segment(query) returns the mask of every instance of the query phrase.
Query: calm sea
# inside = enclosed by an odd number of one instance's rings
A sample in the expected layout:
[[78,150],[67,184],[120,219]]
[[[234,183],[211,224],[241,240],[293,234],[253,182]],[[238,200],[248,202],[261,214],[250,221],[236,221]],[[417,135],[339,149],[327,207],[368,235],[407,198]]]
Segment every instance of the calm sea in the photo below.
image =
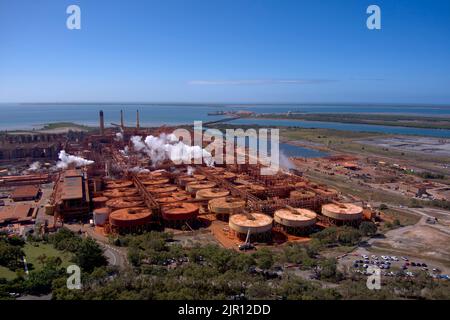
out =
[[[184,124],[192,124],[194,120],[210,121],[221,118],[221,116],[208,116],[208,113],[224,110],[247,110],[262,113],[285,112],[289,111],[313,113],[372,113],[395,114],[413,114],[419,116],[435,116],[450,117],[450,107],[442,106],[364,106],[298,105],[263,105],[259,106],[239,105],[160,105],[142,104],[138,105],[128,104],[121,105],[115,104],[0,104],[0,130],[27,129],[39,128],[48,123],[61,122],[71,122],[93,126],[98,126],[98,112],[103,109],[106,124],[120,123],[120,110],[124,110],[124,117],[126,125],[135,125],[137,108],[140,112],[140,121],[142,126],[159,126],[165,124],[171,125]],[[252,119],[243,119],[232,122],[238,124],[258,124],[270,127],[276,125],[307,127],[329,128],[356,131],[380,132],[400,134],[429,136],[450,138],[450,130],[426,129],[371,125],[349,124],[326,122],[313,122],[282,120]]]

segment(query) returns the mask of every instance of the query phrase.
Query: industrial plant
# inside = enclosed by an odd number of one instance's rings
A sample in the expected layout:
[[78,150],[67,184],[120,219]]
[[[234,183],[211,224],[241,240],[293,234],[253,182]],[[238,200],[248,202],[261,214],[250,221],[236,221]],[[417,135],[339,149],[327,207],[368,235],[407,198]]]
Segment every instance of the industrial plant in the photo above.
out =
[[[40,186],[51,182],[52,188],[40,209],[38,205],[33,210],[42,210],[43,232],[53,231],[67,224],[90,221],[94,232],[101,236],[140,233],[150,230],[166,230],[190,231],[204,228],[211,229],[213,235],[226,247],[239,247],[235,244],[263,243],[271,245],[281,233],[286,241],[307,240],[311,233],[333,225],[347,225],[357,227],[363,219],[371,219],[372,215],[363,213],[363,204],[347,203],[348,199],[332,188],[311,182],[299,172],[282,169],[271,175],[262,175],[261,164],[214,164],[207,160],[197,164],[175,161],[165,154],[168,148],[180,148],[192,158],[198,150],[205,156],[204,146],[189,146],[173,138],[171,127],[141,128],[139,121],[139,111],[136,112],[136,126],[125,126],[123,111],[120,112],[120,124],[113,123],[107,127],[104,120],[104,111],[99,111],[99,129],[88,133],[77,133],[69,135],[37,135],[30,137],[19,137],[5,133],[0,140],[6,147],[2,149],[3,164],[14,158],[18,161],[30,158],[48,162],[45,168],[25,175],[5,175],[0,179],[1,187],[11,191],[11,199],[40,201]],[[0,211],[1,221],[4,227],[33,221],[32,216],[24,219],[24,208],[10,209],[18,204],[13,204]],[[13,144],[18,150],[11,150]],[[53,167],[50,163],[57,160]],[[236,153],[243,152],[235,148]]]

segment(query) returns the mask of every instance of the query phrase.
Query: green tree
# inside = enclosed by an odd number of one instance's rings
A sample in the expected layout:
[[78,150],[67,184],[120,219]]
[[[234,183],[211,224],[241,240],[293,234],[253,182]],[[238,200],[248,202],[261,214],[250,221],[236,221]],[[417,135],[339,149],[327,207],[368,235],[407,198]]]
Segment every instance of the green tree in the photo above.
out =
[[5,241],[0,241],[0,265],[8,268],[13,271],[22,267],[23,263],[22,262],[22,257],[24,256],[24,252],[23,251],[19,246],[15,246],[8,243],[3,242]]
[[94,240],[90,238],[85,238],[87,239],[83,239],[78,249],[75,254],[73,261],[85,271],[87,272],[91,272],[97,267],[105,266],[107,264],[107,260],[103,253],[103,251],[98,244]]
[[269,269],[273,266],[274,262],[273,256],[275,255],[267,248],[261,248],[263,249],[259,250],[255,253],[253,255],[256,261],[257,266],[263,269]]
[[377,226],[372,222],[368,221],[364,221],[360,224],[359,229],[360,233],[364,236],[371,236],[375,235],[377,231]]

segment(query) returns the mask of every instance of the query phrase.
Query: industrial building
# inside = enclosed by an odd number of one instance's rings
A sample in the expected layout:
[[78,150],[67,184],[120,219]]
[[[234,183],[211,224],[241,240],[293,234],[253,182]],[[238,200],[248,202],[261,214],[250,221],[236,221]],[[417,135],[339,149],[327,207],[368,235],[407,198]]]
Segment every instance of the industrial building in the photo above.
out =
[[23,201],[27,201],[36,200],[39,198],[40,194],[41,191],[39,186],[35,185],[25,185],[23,186],[19,186],[15,188],[14,189],[10,196],[12,200],[16,202]]
[[71,169],[60,172],[54,187],[51,206],[52,205],[55,217],[55,220],[68,221],[74,219],[79,219],[89,214],[90,210],[90,196],[87,175],[87,173],[80,169]]
[[29,204],[13,204],[15,205],[4,206],[0,207],[0,226],[3,226],[15,223],[22,224],[27,224],[32,222],[34,213],[35,213],[35,209]]
[[351,204],[341,203],[339,193],[327,186],[313,183],[301,175],[281,170],[272,175],[261,175],[262,165],[242,164],[233,164],[210,166],[203,164],[179,164],[167,159],[158,162],[151,153],[143,153],[133,149],[132,138],[172,133],[173,128],[162,127],[152,129],[140,127],[139,112],[136,112],[136,127],[126,127],[123,120],[123,112],[120,113],[120,124],[112,124],[108,128],[104,122],[104,112],[100,111],[99,131],[87,134],[77,139],[64,141],[65,152],[91,160],[88,165],[73,165],[61,169],[55,177],[33,175],[12,178],[3,176],[3,183],[19,183],[23,178],[27,187],[16,189],[17,198],[23,198],[20,191],[31,191],[31,183],[40,179],[52,179],[55,183],[49,203],[45,207],[46,214],[54,214],[54,225],[61,225],[68,222],[93,219],[97,231],[106,234],[120,234],[141,232],[147,230],[161,230],[165,228],[188,230],[205,227],[214,220],[224,225],[229,237],[254,241],[270,242],[274,231],[295,235],[306,235],[315,230],[315,225],[347,224],[356,225],[363,219],[362,208]]

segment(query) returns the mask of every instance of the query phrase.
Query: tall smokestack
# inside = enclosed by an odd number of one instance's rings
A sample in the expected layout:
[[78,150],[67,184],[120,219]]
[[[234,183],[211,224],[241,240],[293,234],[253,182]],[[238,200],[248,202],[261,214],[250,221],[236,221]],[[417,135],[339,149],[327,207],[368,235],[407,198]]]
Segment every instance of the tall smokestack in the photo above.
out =
[[124,129],[124,121],[123,114],[123,110],[120,111],[121,123],[121,128]]
[[136,113],[136,128],[139,129],[140,127],[139,111],[140,110],[137,110]]
[[102,110],[99,113],[100,129],[100,134],[103,135],[104,135],[104,114]]

